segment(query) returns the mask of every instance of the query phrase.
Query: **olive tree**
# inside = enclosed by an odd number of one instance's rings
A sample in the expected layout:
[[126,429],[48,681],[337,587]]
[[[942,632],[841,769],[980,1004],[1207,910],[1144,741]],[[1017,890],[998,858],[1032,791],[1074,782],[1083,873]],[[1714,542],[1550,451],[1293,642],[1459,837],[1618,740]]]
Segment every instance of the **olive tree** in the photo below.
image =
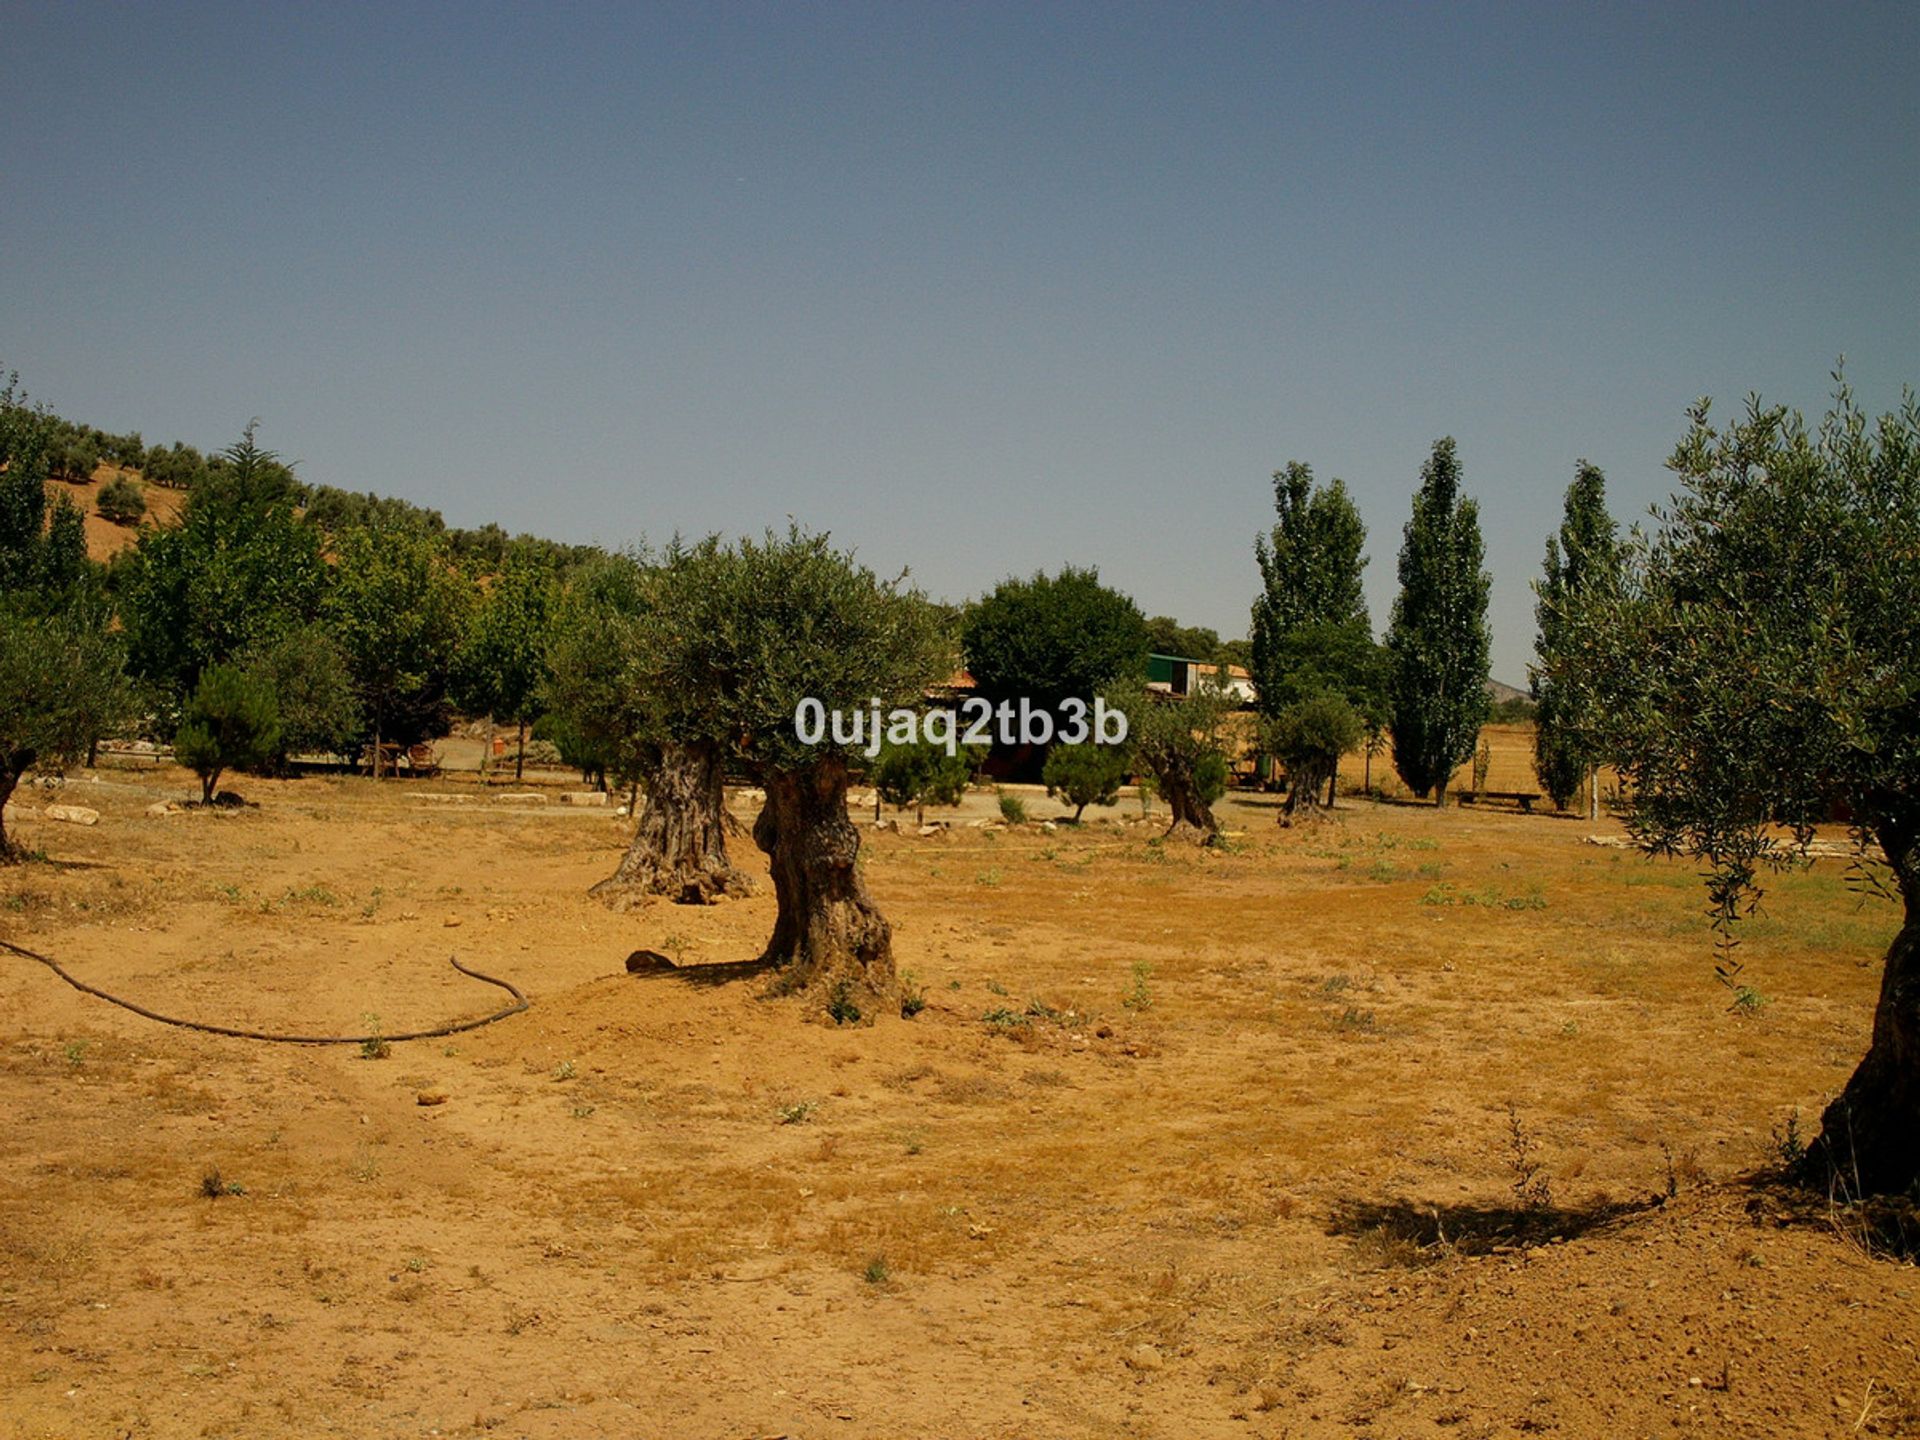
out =
[[1330,789],[1341,757],[1361,742],[1366,728],[1361,714],[1341,695],[1325,689],[1292,703],[1262,725],[1262,745],[1288,766],[1289,793],[1282,811],[1282,823],[1289,823],[1296,812],[1317,809],[1322,788]]
[[[761,780],[766,800],[753,828],[754,841],[769,857],[778,913],[762,961],[782,969],[781,989],[844,985],[880,995],[895,985],[890,926],[873,902],[857,865],[860,840],[846,807],[850,762],[862,742],[848,739],[852,714],[914,703],[951,668],[952,657],[936,612],[903,578],[885,582],[820,535],[792,529],[725,547],[711,542],[659,572],[659,622],[649,628],[659,656],[652,666],[668,714],[714,716],[731,736],[735,755]],[[849,720],[839,731],[829,720],[836,711]]]
[[737,719],[728,708],[670,688],[677,682],[667,668],[681,659],[673,615],[662,607],[663,591],[682,598],[716,562],[717,547],[708,544],[690,550],[674,547],[655,565],[643,552],[599,557],[575,569],[555,604],[545,662],[544,701],[569,737],[572,754],[592,761],[613,782],[644,790],[645,798],[631,842],[614,874],[592,887],[592,894],[622,910],[658,894],[680,903],[704,903],[752,892],[752,881],[729,858],[724,783],[727,752],[737,739]]
[[1236,704],[1228,691],[1204,684],[1184,697],[1149,690],[1138,683],[1111,689],[1106,701],[1127,714],[1129,747],[1137,765],[1151,775],[1156,788],[1169,807],[1170,821],[1166,836],[1207,845],[1216,842],[1220,828],[1210,806],[1226,791],[1228,769],[1223,734],[1227,717]]
[[1901,1192],[1920,1182],[1920,407],[1910,392],[1899,410],[1870,423],[1838,376],[1834,405],[1815,430],[1787,410],[1751,400],[1736,423],[1717,429],[1703,400],[1669,462],[1682,484],[1651,535],[1630,542],[1619,588],[1566,609],[1567,639],[1545,671],[1594,728],[1575,740],[1618,765],[1630,795],[1629,827],[1649,851],[1705,859],[1712,915],[1722,938],[1719,975],[1731,987],[1741,967],[1730,944],[1738,920],[1756,904],[1763,873],[1804,858],[1818,823],[1847,818],[1860,849],[1861,873],[1903,907],[1904,919],[1887,952],[1869,1048],[1840,1095],[1827,1107],[1808,1161],[1815,1175],[1859,1192]]

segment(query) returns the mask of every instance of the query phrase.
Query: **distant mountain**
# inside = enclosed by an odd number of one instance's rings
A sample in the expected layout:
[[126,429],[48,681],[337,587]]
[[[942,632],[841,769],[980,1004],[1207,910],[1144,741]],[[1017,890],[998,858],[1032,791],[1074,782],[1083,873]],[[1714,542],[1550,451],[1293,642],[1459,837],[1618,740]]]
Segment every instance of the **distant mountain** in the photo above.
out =
[[1528,691],[1494,679],[1489,678],[1486,682],[1486,688],[1491,701],[1496,705],[1513,700],[1527,700],[1531,698]]

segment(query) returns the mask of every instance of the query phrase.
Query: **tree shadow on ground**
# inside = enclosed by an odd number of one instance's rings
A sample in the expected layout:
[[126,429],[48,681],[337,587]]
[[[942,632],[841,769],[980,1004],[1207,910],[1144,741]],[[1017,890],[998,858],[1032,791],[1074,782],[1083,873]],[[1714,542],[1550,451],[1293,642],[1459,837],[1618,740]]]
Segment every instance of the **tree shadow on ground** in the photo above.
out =
[[1660,1196],[1628,1200],[1598,1198],[1580,1205],[1533,1205],[1492,1202],[1441,1203],[1401,1199],[1379,1201],[1349,1197],[1335,1203],[1327,1231],[1376,1252],[1383,1262],[1412,1266],[1431,1264],[1452,1255],[1490,1254],[1566,1240],[1597,1231],[1665,1204]]
[[683,983],[700,986],[715,986],[767,974],[777,967],[766,959],[724,962],[712,962],[684,965],[657,951],[642,949],[631,953],[625,962],[628,973],[643,979],[670,977]]

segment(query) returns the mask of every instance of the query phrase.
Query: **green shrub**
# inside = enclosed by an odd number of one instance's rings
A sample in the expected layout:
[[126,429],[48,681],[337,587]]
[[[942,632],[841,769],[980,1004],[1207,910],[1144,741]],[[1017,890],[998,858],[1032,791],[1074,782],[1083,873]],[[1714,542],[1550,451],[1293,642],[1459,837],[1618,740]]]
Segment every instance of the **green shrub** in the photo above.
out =
[[1022,824],[1027,821],[1028,815],[1024,800],[1020,797],[1001,790],[998,794],[999,809],[1003,820],[1010,824]]
[[235,666],[217,664],[204,671],[184,710],[175,741],[175,754],[180,763],[197,772],[202,782],[202,803],[213,803],[220,777],[227,768],[258,766],[272,759],[280,731],[276,698],[270,685]]
[[116,524],[134,525],[143,517],[147,509],[142,486],[128,477],[122,475],[103,486],[96,498],[95,507],[99,516]]
[[1058,796],[1075,807],[1073,821],[1077,824],[1088,804],[1111,805],[1117,800],[1119,789],[1128,774],[1125,751],[1119,746],[1088,743],[1077,745],[1057,744],[1048,755],[1042,774],[1049,796]]

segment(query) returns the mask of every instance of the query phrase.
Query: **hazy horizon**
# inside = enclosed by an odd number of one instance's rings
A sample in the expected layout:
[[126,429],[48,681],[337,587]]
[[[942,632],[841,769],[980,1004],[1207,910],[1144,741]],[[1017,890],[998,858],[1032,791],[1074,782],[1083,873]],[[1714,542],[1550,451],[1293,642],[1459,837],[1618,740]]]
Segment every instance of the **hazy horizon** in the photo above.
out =
[[1601,465],[1623,524],[1671,489],[1663,463],[1699,395],[1728,416],[1751,390],[1817,414],[1840,355],[1865,406],[1885,411],[1920,374],[1920,90],[1909,74],[1920,17],[1912,6],[1556,10],[1524,9],[770,6],[289,12],[7,4],[0,13],[16,60],[0,157],[0,363],[69,419],[217,449],[259,415],[262,439],[314,482],[405,497],[447,517],[580,543],[756,531],[794,517],[947,600],[979,594],[1007,575],[1090,563],[1148,612],[1242,636],[1258,581],[1251,540],[1272,521],[1270,473],[1294,458],[1347,481],[1369,527],[1367,598],[1383,627],[1411,494],[1432,441],[1453,434],[1488,543],[1496,679],[1525,685],[1534,577],[1577,459]]

